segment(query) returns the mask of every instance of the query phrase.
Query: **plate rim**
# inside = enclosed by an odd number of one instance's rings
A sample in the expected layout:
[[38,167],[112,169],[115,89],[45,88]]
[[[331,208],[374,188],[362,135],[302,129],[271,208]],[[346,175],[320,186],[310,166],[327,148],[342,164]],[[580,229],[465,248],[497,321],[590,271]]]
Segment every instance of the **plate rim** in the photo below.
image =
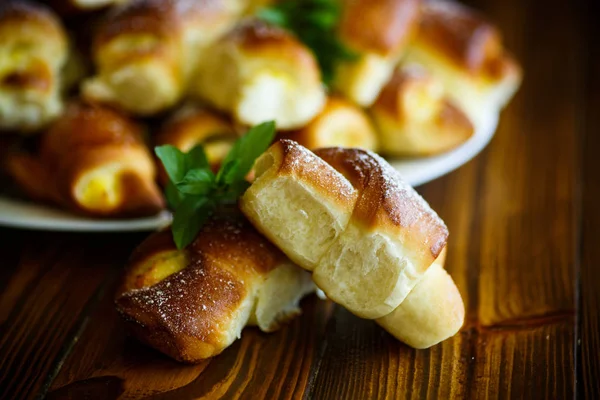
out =
[[[171,213],[165,209],[155,216],[131,219],[95,219],[74,214],[43,204],[38,204],[25,200],[19,200],[0,194],[0,226],[33,230],[80,232],[118,232],[151,231],[159,229],[169,224],[171,220]],[[429,157],[399,160],[388,159],[389,163],[398,171],[409,184],[416,187],[434,180],[451,172],[470,161],[487,146],[495,134],[499,120],[499,114],[495,113],[488,116],[471,138],[457,148],[445,153]],[[19,217],[28,212],[49,214],[40,218],[21,218],[14,215],[10,209],[20,211]],[[417,173],[420,164],[428,166]],[[10,210],[3,212],[6,205]]]

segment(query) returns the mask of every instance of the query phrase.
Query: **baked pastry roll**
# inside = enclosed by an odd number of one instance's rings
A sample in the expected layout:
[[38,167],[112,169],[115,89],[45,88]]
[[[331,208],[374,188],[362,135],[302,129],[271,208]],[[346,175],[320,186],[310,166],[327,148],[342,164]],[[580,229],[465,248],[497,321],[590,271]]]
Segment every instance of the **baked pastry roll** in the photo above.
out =
[[114,11],[100,27],[94,40],[93,53],[98,74],[83,83],[83,95],[90,100],[112,104],[130,112],[141,115],[150,115],[166,109],[173,105],[183,96],[193,72],[206,47],[234,24],[244,9],[244,0],[224,1],[153,0],[133,0]]
[[404,52],[406,45],[411,38],[417,26],[420,0],[342,0],[343,11],[339,29],[340,40],[352,51],[358,56],[356,60],[342,62],[337,69],[334,84],[335,88],[341,92],[351,100],[364,107],[370,106],[374,102],[382,88],[389,79]]
[[126,118],[111,110],[82,104],[72,104],[65,113],[42,137],[38,155],[14,154],[7,159],[8,171],[24,191],[34,198],[55,203],[71,210],[98,217],[119,217],[152,215],[163,209],[163,199],[155,181],[155,166],[151,156],[142,139],[140,129]]
[[300,313],[299,300],[315,290],[309,274],[296,266],[262,236],[243,218],[235,219],[221,217],[209,221],[191,244],[182,251],[175,249],[170,230],[154,234],[137,248],[126,271],[124,283],[116,298],[117,308],[135,337],[175,359],[185,362],[196,362],[219,354],[241,335],[244,326],[258,326],[263,332],[272,332]]
[[[223,117],[206,109],[192,106],[185,106],[176,113],[165,125],[156,136],[156,145],[173,145],[182,151],[187,152],[197,145],[202,144],[208,160],[214,170],[218,170],[221,163],[239,136],[231,123]],[[165,185],[169,179],[161,166],[159,175],[161,183]]]
[[423,69],[413,66],[396,71],[390,80],[383,89],[374,105],[369,109],[380,135],[380,152],[394,156],[421,156],[432,155],[452,149],[469,139],[474,134],[474,127],[468,118],[445,93],[442,83]]
[[61,113],[63,106],[61,95],[61,69],[65,63],[68,55],[68,43],[66,34],[57,16],[43,5],[27,1],[8,1],[0,4],[0,130],[10,130],[24,132],[36,130],[45,125]]
[[406,55],[405,62],[421,64],[442,81],[449,95],[477,126],[488,118],[488,114],[497,112],[509,101],[519,86],[522,74],[519,65],[504,49],[499,31],[477,12],[452,0],[442,0],[434,1],[428,0],[422,5],[419,29]]
[[362,109],[351,102],[339,97],[329,97],[324,108],[309,124],[298,130],[281,135],[280,138],[286,138],[297,142],[303,146],[312,149],[337,146],[342,147],[354,147],[372,150],[377,149],[377,136],[370,119]]
[[312,52],[285,30],[254,20],[247,20],[214,44],[207,52],[200,65],[194,83],[194,93],[221,110],[231,113],[238,122],[248,125],[254,125],[269,120],[275,120],[279,129],[296,129],[306,124],[321,111],[325,102],[325,92],[320,79],[320,72]]
[[399,340],[417,349],[428,348],[456,334],[463,324],[465,311],[463,302],[460,293],[451,277],[444,269],[445,253],[445,248],[438,258],[427,270],[422,278],[398,307],[389,314],[376,320],[379,325]]
[[[363,150],[332,148],[318,150],[313,153],[291,141],[281,140],[273,145],[257,162],[255,168],[256,179],[241,199],[240,207],[252,224],[301,267],[313,272],[313,280],[326,295],[358,316],[369,319],[380,319],[392,313],[411,296],[421,296],[430,286],[413,291],[425,279],[433,279],[439,283],[430,284],[439,288],[453,303],[442,306],[457,310],[463,307],[456,287],[441,279],[439,271],[426,274],[446,246],[448,231],[443,222],[421,197],[399,177],[389,164],[375,154]],[[401,311],[383,321],[384,326],[411,346],[436,343],[455,333],[462,324],[462,316],[441,311],[422,318],[448,318],[432,325],[440,330],[429,329],[426,339],[421,342],[405,331],[392,325],[410,322]],[[432,295],[405,305],[410,311],[438,300]]]

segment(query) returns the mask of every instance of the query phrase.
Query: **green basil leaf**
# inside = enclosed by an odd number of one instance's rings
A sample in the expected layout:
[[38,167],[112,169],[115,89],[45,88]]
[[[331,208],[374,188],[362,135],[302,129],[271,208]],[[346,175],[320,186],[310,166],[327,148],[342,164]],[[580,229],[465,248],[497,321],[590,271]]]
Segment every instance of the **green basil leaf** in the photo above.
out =
[[209,169],[210,167],[209,163],[202,144],[198,144],[189,151],[186,155],[186,165],[187,169]]
[[192,242],[200,231],[204,224],[210,216],[214,209],[214,203],[205,197],[190,196],[186,198],[181,202],[174,215],[172,226],[172,231],[173,239],[178,249],[183,249]]
[[[251,169],[256,159],[267,149],[274,139],[276,132],[274,121],[270,121],[255,126],[248,131],[245,135],[238,139],[226,157],[222,164],[224,167],[239,159],[239,164],[234,169],[230,164],[226,177],[229,183],[244,179]],[[220,171],[218,172],[225,178]]]
[[283,27],[287,26],[288,21],[287,17],[284,12],[278,9],[273,7],[274,8],[264,8],[259,10],[257,14],[258,18],[266,22]]
[[188,171],[183,179],[175,185],[181,193],[196,195],[206,195],[213,189],[215,181],[215,177],[211,170],[207,169],[193,169]]
[[177,148],[171,145],[165,145],[161,146],[155,147],[155,154],[161,161],[171,181],[178,182],[184,177],[187,171],[186,164],[186,155]]
[[231,181],[228,181],[227,178],[232,176],[232,171],[234,171],[238,168],[240,164],[240,160],[229,160],[229,161],[222,163],[220,168],[217,174],[216,180],[218,185],[222,186],[231,183]]
[[179,205],[182,201],[185,196],[180,192],[172,181],[169,181],[165,188],[165,195],[169,209],[173,210],[177,209]]
[[228,187],[228,191],[223,195],[223,200],[227,202],[237,202],[237,199],[242,196],[245,191],[247,190],[250,185],[250,183],[245,180],[241,180],[243,181],[238,181],[232,184]]

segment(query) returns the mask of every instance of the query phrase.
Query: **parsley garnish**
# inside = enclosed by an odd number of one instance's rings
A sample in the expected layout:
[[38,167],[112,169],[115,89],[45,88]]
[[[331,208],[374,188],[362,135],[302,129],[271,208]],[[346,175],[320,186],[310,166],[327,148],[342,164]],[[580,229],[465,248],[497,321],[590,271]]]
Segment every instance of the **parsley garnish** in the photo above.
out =
[[338,40],[336,31],[341,14],[340,6],[337,0],[287,0],[272,6],[261,9],[258,13],[259,18],[269,23],[280,26],[292,32],[308,47],[314,52],[321,70],[323,82],[328,86],[333,80],[337,64],[341,61],[350,61],[355,59],[357,55]]
[[237,140],[223,161],[217,174],[212,172],[202,145],[198,145],[185,154],[174,146],[168,145],[160,146],[155,148],[155,153],[162,163],[170,180],[165,189],[165,195],[169,206],[174,212],[172,231],[174,241],[178,249],[182,249],[192,242],[206,221],[220,206],[235,203],[249,185],[245,178],[251,169],[256,159],[268,148],[275,136],[275,123],[271,121],[253,127],[243,136]]

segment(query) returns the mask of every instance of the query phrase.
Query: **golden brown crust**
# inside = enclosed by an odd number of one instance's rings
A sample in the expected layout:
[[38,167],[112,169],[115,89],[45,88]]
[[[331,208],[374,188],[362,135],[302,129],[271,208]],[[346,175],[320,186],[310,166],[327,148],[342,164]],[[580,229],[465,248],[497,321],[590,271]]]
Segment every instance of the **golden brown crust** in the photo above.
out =
[[[255,286],[255,281],[260,280],[285,260],[285,256],[264,238],[247,222],[241,219],[213,219],[206,224],[194,242],[184,250],[190,256],[186,268],[169,276],[153,286],[140,288],[125,288],[116,297],[117,308],[134,329],[134,334],[142,340],[179,361],[194,362],[220,353],[228,344],[231,326],[238,317],[240,310],[251,305],[245,304]],[[135,252],[126,275],[131,276],[144,260],[161,252],[177,250],[170,239],[170,231],[163,231],[152,236]]]
[[500,32],[482,15],[476,11],[451,0],[437,1],[428,0],[423,3],[418,35],[415,41],[420,45],[429,47],[445,56],[456,65],[472,74],[485,76],[494,80],[499,80],[507,74],[519,68],[512,58],[504,52]]
[[[184,152],[191,150],[195,146],[202,143],[208,160],[214,170],[218,170],[222,160],[239,135],[231,123],[223,117],[206,109],[182,109],[180,113],[176,114],[170,121],[168,121],[157,135],[155,141],[156,145],[172,145]],[[168,179],[163,168],[159,165],[159,179],[162,184],[166,184]]]
[[24,0],[5,1],[0,7],[0,34],[8,33],[9,29],[19,29],[24,23],[32,26],[52,39],[57,38],[66,43],[66,39],[65,34],[58,19],[54,13],[44,5]]
[[435,260],[447,243],[448,231],[444,223],[422,198],[407,184],[401,179],[396,171],[378,156],[373,153],[359,149],[328,148],[315,151],[316,155],[321,158],[348,179],[359,194],[353,213],[353,220],[362,224],[369,229],[381,231],[390,231],[404,238],[405,243],[415,242],[417,248],[426,245]]
[[364,148],[370,150],[375,150],[377,143],[376,134],[370,120],[362,108],[340,97],[333,96],[328,98],[324,108],[310,123],[301,129],[280,134],[280,138],[292,140],[311,150],[323,147],[331,147],[335,146]]
[[208,28],[215,23],[229,10],[223,1],[208,0],[133,0],[116,9],[106,20],[99,30],[96,39],[96,44],[100,45],[109,41],[115,37],[125,34],[137,34],[150,33],[162,38],[168,38],[181,33],[187,24],[204,24]]
[[257,57],[273,58],[293,65],[306,73],[313,72],[319,75],[319,69],[315,59],[310,51],[297,39],[287,31],[282,28],[277,27],[256,19],[243,20],[238,26],[229,33],[221,40],[229,42],[238,47],[241,52],[250,54]]
[[273,144],[268,151],[274,158],[280,174],[285,175],[291,175],[302,181],[308,181],[319,191],[330,193],[339,202],[346,204],[354,204],[356,194],[342,178],[342,177],[326,166],[326,162],[321,158],[307,149],[290,140],[282,139]]
[[[46,199],[80,212],[101,216],[105,215],[116,216],[150,215],[154,214],[163,208],[163,199],[154,181],[155,169],[150,155],[142,140],[139,128],[129,120],[114,111],[96,106],[81,104],[72,104],[63,116],[49,130],[42,138],[38,156],[13,155],[9,163],[9,169],[18,182],[29,193],[38,197],[45,192]],[[120,200],[114,207],[107,209],[97,209],[84,205],[78,195],[76,188],[77,183],[88,172],[106,165],[125,163],[124,171],[118,176],[120,191]],[[40,170],[45,170],[44,175],[36,174]]]
[[357,50],[384,55],[396,54],[409,40],[417,26],[420,0],[344,0],[343,5],[343,12],[340,27],[340,36],[348,45]]
[[465,113],[460,109],[444,94],[440,82],[420,68],[406,68],[401,70],[397,70],[384,88],[370,110],[380,132],[381,151],[387,154],[396,155],[428,155],[450,150],[464,142],[474,134],[474,127]]

